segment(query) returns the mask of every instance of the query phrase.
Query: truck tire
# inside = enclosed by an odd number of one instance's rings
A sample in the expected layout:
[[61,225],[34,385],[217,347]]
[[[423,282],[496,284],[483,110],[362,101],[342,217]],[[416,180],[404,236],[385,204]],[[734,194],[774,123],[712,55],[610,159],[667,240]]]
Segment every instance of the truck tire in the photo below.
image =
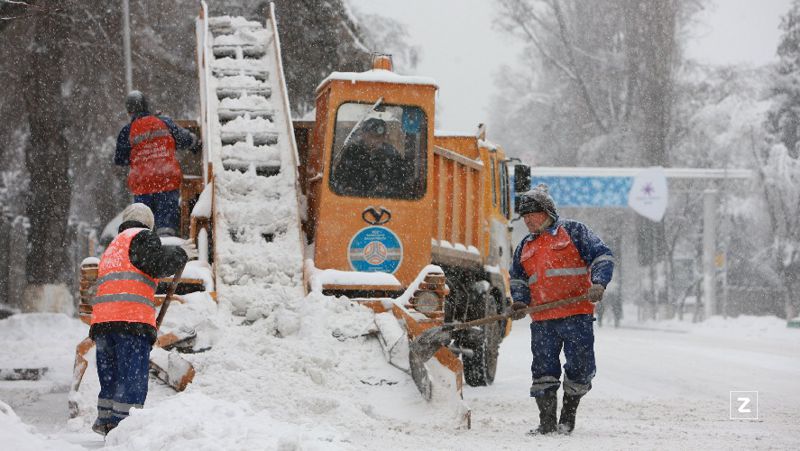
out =
[[[482,386],[491,385],[494,380],[498,361],[499,347],[503,330],[499,322],[495,322],[479,327],[483,329],[482,338],[479,342],[466,343],[466,346],[475,352],[471,358],[463,354],[462,358],[465,380],[469,386]],[[482,314],[475,319],[497,314],[497,303],[493,295],[487,292],[480,295],[477,306]]]

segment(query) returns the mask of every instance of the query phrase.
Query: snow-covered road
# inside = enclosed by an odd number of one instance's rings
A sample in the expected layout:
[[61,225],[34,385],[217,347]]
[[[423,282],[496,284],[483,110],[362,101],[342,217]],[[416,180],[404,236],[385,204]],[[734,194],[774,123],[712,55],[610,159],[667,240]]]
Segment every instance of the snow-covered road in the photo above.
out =
[[[298,368],[299,373],[324,382],[306,386],[294,373],[268,377],[248,375],[254,383],[275,384],[284,376],[285,390],[266,387],[229,387],[215,394],[212,382],[199,376],[196,389],[177,396],[154,381],[145,411],[131,417],[131,427],[108,439],[112,449],[135,449],[159,443],[165,449],[254,449],[262,443],[264,449],[525,449],[533,447],[579,449],[673,449],[680,448],[730,449],[749,448],[796,449],[800,435],[800,330],[786,328],[784,321],[774,318],[743,317],[725,320],[717,317],[703,324],[668,322],[597,329],[598,374],[592,391],[582,402],[574,435],[530,438],[524,433],[538,423],[535,402],[526,396],[530,379],[529,334],[525,320],[519,321],[502,346],[496,383],[488,388],[465,388],[465,398],[472,411],[472,430],[456,430],[423,414],[427,406],[416,397],[411,379],[380,361],[363,361],[357,372],[375,373],[375,379],[397,380],[397,384],[342,387],[346,374],[339,379],[310,367]],[[0,400],[11,406],[28,428],[0,412],[0,442],[12,449],[92,449],[104,446],[100,437],[66,422],[66,398],[72,349],[85,328],[74,319],[44,314],[0,320],[0,337],[7,346],[0,354],[0,368],[13,362],[44,363],[54,369],[40,382],[0,382]],[[730,420],[729,391],[758,390],[758,420]],[[374,360],[380,358],[379,346],[372,339],[341,344],[343,353],[350,349]],[[274,398],[287,391],[298,400],[296,410],[278,411],[279,399],[255,399],[260,391]],[[180,425],[197,428],[195,436],[168,435],[169,429],[181,431]],[[295,360],[292,367],[314,360],[321,368],[328,364],[316,358]],[[350,408],[353,399],[363,393],[358,412]],[[255,371],[243,364],[232,371]],[[238,419],[235,427],[224,422],[228,418]],[[253,348],[267,360],[265,349]]]

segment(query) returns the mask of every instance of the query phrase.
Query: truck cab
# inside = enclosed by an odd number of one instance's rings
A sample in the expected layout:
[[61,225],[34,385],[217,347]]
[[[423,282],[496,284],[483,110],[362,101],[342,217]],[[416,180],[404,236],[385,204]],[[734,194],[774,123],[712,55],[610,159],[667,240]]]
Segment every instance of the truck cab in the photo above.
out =
[[[317,88],[316,119],[313,124],[296,124],[296,134],[304,128],[309,131],[304,150],[302,136],[298,137],[301,166],[301,178],[307,198],[307,216],[304,226],[307,238],[313,243],[313,261],[316,268],[363,272],[380,272],[392,275],[397,280],[384,285],[373,285],[368,289],[394,295],[403,291],[431,261],[430,231],[433,226],[432,167],[432,151],[435,95],[437,87],[433,80],[422,77],[409,77],[392,73],[389,57],[377,57],[374,70],[361,73],[332,72]],[[359,288],[351,285],[351,292]]]

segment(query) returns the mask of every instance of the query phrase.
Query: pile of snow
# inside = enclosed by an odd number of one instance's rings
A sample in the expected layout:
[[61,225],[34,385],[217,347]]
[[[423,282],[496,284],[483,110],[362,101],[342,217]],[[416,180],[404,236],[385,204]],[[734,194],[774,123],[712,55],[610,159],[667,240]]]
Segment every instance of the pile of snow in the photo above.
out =
[[197,368],[196,378],[184,393],[151,395],[143,410],[138,410],[109,435],[107,443],[125,449],[187,449],[187,444],[208,445],[207,449],[318,449],[352,449],[354,443],[365,443],[363,438],[394,423],[398,429],[393,434],[417,424],[453,430],[461,412],[444,398],[430,403],[423,401],[409,375],[386,363],[378,342],[369,335],[374,323],[372,311],[356,303],[314,293],[304,298],[273,299],[265,316],[248,325],[232,316],[223,302],[216,312],[208,312],[208,320],[221,327],[211,349],[203,353],[183,355]]
[[75,346],[88,335],[88,326],[76,319],[63,314],[51,313],[16,314],[0,321],[0,359],[0,368],[48,368],[42,379],[59,385],[67,385],[71,378]]
[[75,305],[72,293],[66,285],[62,284],[46,284],[42,285],[28,285],[24,292],[23,299],[23,310],[34,312],[44,312],[63,313],[69,315],[75,314]]
[[31,451],[58,450],[71,451],[76,450],[78,451],[86,449],[62,440],[50,439],[34,432],[33,428],[23,423],[15,413],[11,407],[0,400],[0,441],[4,449],[18,451]]
[[626,317],[622,324],[630,324],[642,328],[651,328],[660,330],[691,333],[700,336],[711,337],[734,336],[741,338],[749,338],[763,340],[797,340],[800,336],[800,330],[787,328],[785,320],[772,316],[763,316],[741,315],[737,317],[725,318],[721,316],[714,316],[707,320],[694,323],[690,321],[676,319],[655,321],[651,320],[641,323],[636,323]]
[[195,279],[199,279],[203,281],[205,290],[208,291],[214,291],[214,286],[211,268],[207,262],[198,260],[188,261],[182,274],[182,278]]

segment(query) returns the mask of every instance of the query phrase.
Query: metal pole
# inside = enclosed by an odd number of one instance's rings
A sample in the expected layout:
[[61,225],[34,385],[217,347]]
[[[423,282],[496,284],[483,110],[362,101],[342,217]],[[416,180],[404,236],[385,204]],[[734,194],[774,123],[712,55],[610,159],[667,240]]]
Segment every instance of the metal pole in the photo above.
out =
[[130,33],[130,23],[129,0],[123,0],[123,46],[125,62],[125,71],[127,92],[133,91],[132,78],[131,46]]
[[715,217],[717,190],[707,190],[704,192],[703,231],[703,292],[705,312],[705,318],[709,320],[715,311],[715,267],[714,263],[715,255],[715,238],[716,230]]

